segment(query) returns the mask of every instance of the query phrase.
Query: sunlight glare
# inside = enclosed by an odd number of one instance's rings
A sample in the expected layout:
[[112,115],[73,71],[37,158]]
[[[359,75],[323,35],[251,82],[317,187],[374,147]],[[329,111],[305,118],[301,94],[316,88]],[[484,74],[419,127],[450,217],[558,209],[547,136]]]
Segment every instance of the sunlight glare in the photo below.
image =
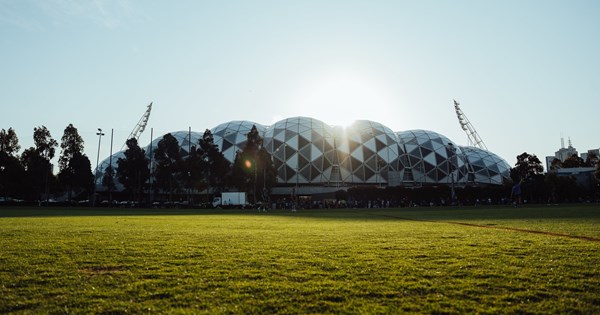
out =
[[319,119],[328,124],[340,126],[348,126],[358,119],[381,119],[391,105],[385,87],[374,80],[370,78],[353,73],[343,72],[335,74],[322,76],[314,79],[302,89],[299,97],[294,100],[298,109],[303,112],[302,116],[307,116]]

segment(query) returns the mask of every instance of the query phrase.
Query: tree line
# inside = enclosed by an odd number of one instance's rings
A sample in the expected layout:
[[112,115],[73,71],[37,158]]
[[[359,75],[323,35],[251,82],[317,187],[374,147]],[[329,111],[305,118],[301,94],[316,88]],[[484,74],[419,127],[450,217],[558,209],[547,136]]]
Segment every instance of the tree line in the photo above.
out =
[[[173,201],[174,196],[195,196],[202,192],[209,195],[234,187],[238,190],[248,192],[254,202],[267,201],[276,182],[276,171],[271,156],[263,146],[263,141],[254,125],[248,134],[244,148],[237,153],[233,165],[226,159],[215,143],[211,131],[207,129],[197,143],[190,144],[188,148],[182,148],[175,137],[170,134],[164,135],[153,152],[147,152],[141,148],[135,138],[127,139],[124,157],[117,160],[115,170],[110,164],[100,176],[102,198],[111,200],[116,187],[115,178],[123,185],[124,191],[120,193],[130,200],[144,203],[159,199]],[[34,145],[19,154],[20,147],[18,138],[13,128],[0,130],[0,199],[13,198],[34,201],[47,201],[52,196],[60,196],[67,201],[93,198],[95,179],[89,158],[83,153],[84,141],[74,126],[70,123],[64,130],[60,144],[52,138],[49,130],[44,126],[36,127],[33,133]],[[553,172],[544,173],[543,165],[536,156],[525,152],[517,156],[517,163],[510,170],[511,181],[524,183],[524,194],[532,201],[542,202],[551,201],[573,201],[587,194],[597,194],[598,186],[594,192],[583,191],[571,177],[562,177]],[[597,157],[590,155],[586,161],[574,155],[563,162],[555,160],[550,168],[596,166],[595,177],[600,181],[600,163]],[[59,146],[61,151],[58,160],[58,172],[55,176],[52,161]]]
[[[586,162],[576,155],[567,158],[563,163],[559,159],[554,159],[550,167],[550,171],[544,174],[544,169],[542,163],[536,155],[525,152],[517,156],[517,161],[514,167],[510,169],[510,176],[514,184],[518,182],[523,184],[523,198],[535,203],[544,203],[573,202],[583,200],[598,200],[600,191],[600,161],[595,155],[589,154]],[[574,177],[570,176],[559,176],[554,170],[561,168],[579,168],[582,167],[595,167],[594,175],[596,182],[592,185],[586,188],[579,185]]]
[[20,144],[13,128],[0,130],[0,197],[9,197],[30,200],[48,200],[50,196],[60,191],[66,192],[69,199],[84,192],[88,192],[94,182],[89,158],[83,153],[84,143],[76,128],[71,123],[65,128],[60,145],[61,152],[58,161],[59,173],[55,176],[51,161],[54,157],[59,143],[52,138],[50,131],[44,126],[34,128],[33,136],[34,146],[25,149],[19,157]]
[[[262,145],[262,140],[255,125],[248,134],[245,147],[237,153],[233,166],[224,156],[215,143],[211,131],[207,129],[197,143],[190,144],[189,148],[182,148],[175,137],[169,133],[164,135],[153,152],[147,152],[139,146],[137,139],[127,139],[123,158],[116,160],[117,168],[109,164],[99,177],[102,188],[102,198],[112,200],[112,194],[116,188],[115,177],[123,185],[124,191],[121,195],[127,196],[129,200],[141,202],[150,202],[156,198],[172,201],[174,195],[196,194],[200,192],[217,193],[226,188],[232,187],[249,192],[255,201],[266,201],[276,179],[276,171],[270,155]],[[48,201],[51,196],[61,196],[66,201],[87,199],[91,200],[95,191],[95,178],[89,158],[83,153],[85,143],[74,126],[70,124],[65,128],[60,145],[61,152],[58,161],[59,172],[55,175],[51,162],[59,145],[52,137],[49,130],[44,126],[34,128],[34,146],[25,150],[19,155],[20,146],[18,138],[13,128],[0,130],[0,197],[21,199],[33,201]]]

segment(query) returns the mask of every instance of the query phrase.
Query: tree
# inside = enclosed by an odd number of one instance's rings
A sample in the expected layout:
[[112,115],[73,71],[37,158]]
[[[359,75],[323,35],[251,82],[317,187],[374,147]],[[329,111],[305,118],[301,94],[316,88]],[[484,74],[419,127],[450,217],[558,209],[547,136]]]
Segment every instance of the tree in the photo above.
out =
[[60,146],[61,148],[61,155],[59,159],[59,169],[63,170],[67,168],[70,161],[76,153],[82,153],[84,148],[84,142],[80,135],[78,134],[78,130],[70,123],[65,129],[62,137]]
[[21,159],[25,169],[26,174],[25,178],[26,184],[31,189],[29,198],[41,200],[43,195],[48,200],[50,187],[55,183],[55,178],[52,172],[52,165],[50,162],[54,156],[56,147],[59,145],[51,136],[50,131],[44,126],[34,128],[34,132],[33,137],[35,146],[25,150],[22,155]]
[[561,202],[575,201],[579,197],[581,193],[581,188],[577,184],[574,178],[570,176],[559,176],[555,173],[547,173],[544,179],[544,183],[548,197],[548,202],[554,203]]
[[88,157],[83,152],[84,146],[84,142],[77,130],[71,123],[65,129],[61,141],[61,154],[59,160],[59,172],[58,176],[60,184],[67,192],[67,198],[70,202],[73,192],[79,193],[84,192],[89,193],[92,187],[94,178],[91,169],[91,164]]
[[257,175],[255,167],[256,163],[254,161],[257,156],[259,147],[262,145],[262,140],[257,129],[254,125],[247,135],[247,141],[243,149],[237,152],[235,158],[232,171],[232,175],[231,177],[233,185],[256,196],[256,187],[254,179]]
[[585,161],[575,154],[574,154],[566,159],[564,160],[562,164],[563,168],[577,168],[584,167],[585,165]]
[[208,156],[210,173],[209,174],[209,181],[210,185],[220,191],[226,184],[226,179],[231,172],[231,164],[225,157],[221,151],[215,146],[215,150],[211,150]]
[[198,155],[202,161],[202,172],[201,176],[205,183],[210,187],[219,189],[223,187],[225,183],[225,179],[230,170],[230,164],[214,142],[214,138],[210,130],[206,129],[202,137],[199,141]]
[[193,189],[202,190],[206,187],[206,180],[204,175],[207,168],[207,163],[204,159],[199,149],[197,149],[197,146],[193,145],[191,148],[190,153],[185,163],[186,167],[186,172],[189,172],[189,187]]
[[259,176],[257,178],[257,185],[259,190],[263,192],[261,196],[263,201],[268,201],[272,189],[276,182],[276,178],[277,172],[272,160],[272,157],[263,146],[258,153],[258,164],[256,165]]
[[44,126],[34,128],[34,142],[36,150],[41,157],[49,161],[53,158],[55,154],[55,150],[58,145],[57,141],[52,138],[49,130]]
[[0,197],[24,197],[24,189],[25,169],[17,157],[8,155],[4,152],[0,152]]
[[595,176],[598,181],[600,181],[600,160],[596,163],[596,167]]
[[141,200],[144,186],[149,177],[150,173],[148,167],[149,160],[145,155],[145,151],[139,147],[137,140],[138,139],[132,138],[126,141],[127,149],[124,153],[125,158],[119,158],[117,162],[117,176],[119,181],[130,194],[132,200]]
[[9,156],[15,156],[20,149],[20,145],[18,143],[18,138],[13,128],[9,128],[7,132],[5,129],[0,130],[0,152],[2,152]]
[[514,168],[511,168],[510,173],[512,179],[515,182],[522,180],[527,180],[532,179],[534,176],[543,174],[543,166],[539,158],[535,155],[531,155],[525,152],[517,156],[517,161]]
[[237,152],[232,171],[232,180],[234,185],[253,194],[255,202],[259,200],[267,201],[270,191],[276,180],[276,170],[272,162],[271,155],[262,146],[263,140],[260,136],[256,127],[254,125],[247,137],[247,141],[245,146],[242,151]]
[[107,188],[108,191],[111,192],[116,188],[114,181],[114,171],[111,164],[105,170],[102,179],[102,185]]
[[599,160],[599,158],[596,154],[592,153],[590,153],[589,155],[588,153],[585,163],[585,167],[595,167]]
[[158,188],[169,192],[169,199],[171,202],[173,191],[179,189],[179,180],[182,179],[182,159],[179,144],[175,137],[168,133],[159,141],[154,156],[156,163],[156,167],[154,171],[154,175],[156,179],[156,184]]
[[522,189],[523,191],[523,198],[528,195],[527,201],[534,202],[543,196],[545,191],[543,169],[542,163],[536,155],[531,155],[525,152],[517,156],[517,161],[514,168],[510,168],[510,176],[514,183],[523,181]]
[[89,196],[93,192],[94,178],[91,167],[91,163],[88,157],[84,154],[76,152],[73,156],[69,162],[67,169],[72,170],[71,187],[76,192],[85,194]]
[[550,170],[557,170],[562,168],[563,166],[561,159],[555,158],[551,161]]
[[24,169],[18,158],[17,154],[20,148],[18,142],[18,138],[15,132],[12,128],[9,128],[7,132],[5,129],[0,130],[0,196],[20,196],[23,185]]

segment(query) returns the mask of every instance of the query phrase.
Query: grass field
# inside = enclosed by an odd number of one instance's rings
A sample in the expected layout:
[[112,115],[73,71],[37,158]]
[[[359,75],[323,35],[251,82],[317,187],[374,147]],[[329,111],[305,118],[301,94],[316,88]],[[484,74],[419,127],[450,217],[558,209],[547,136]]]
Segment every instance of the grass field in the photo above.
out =
[[245,211],[90,209],[0,208],[0,313],[226,313],[447,313],[600,314],[600,205],[570,206],[507,208],[494,207],[333,210],[305,210],[294,213],[281,211],[262,213]]

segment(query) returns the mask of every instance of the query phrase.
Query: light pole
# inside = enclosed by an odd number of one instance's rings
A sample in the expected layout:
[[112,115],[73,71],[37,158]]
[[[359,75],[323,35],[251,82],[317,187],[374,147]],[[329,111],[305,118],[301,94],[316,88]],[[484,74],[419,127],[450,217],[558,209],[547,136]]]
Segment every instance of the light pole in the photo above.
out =
[[452,205],[455,199],[454,175],[454,169],[455,169],[453,160],[455,159],[456,155],[456,149],[452,143],[448,143],[447,146],[448,152],[452,153],[451,154],[448,158],[449,158],[449,169],[451,181],[451,201],[450,199],[451,205]]
[[296,185],[295,189],[296,203],[298,203],[298,199],[299,181],[299,166],[297,161],[296,170]]
[[376,154],[376,184],[377,188],[380,188],[380,183],[379,179],[381,170],[381,165],[383,161],[384,160],[380,158],[378,154]]
[[110,181],[108,186],[109,192],[109,206],[112,207],[112,192],[114,177],[114,170],[112,165],[113,145],[113,141],[114,129],[111,128],[111,143],[110,147],[109,164],[110,170],[111,168]]
[[262,197],[263,201],[267,202],[268,200],[266,184],[266,167],[263,167],[263,184]]
[[192,203],[191,198],[192,185],[191,184],[191,158],[190,160],[191,154],[191,145],[192,141],[191,136],[191,126],[189,126],[188,133],[188,157],[187,161],[188,169],[187,176],[188,174],[188,183],[187,187],[188,193],[188,207],[191,207]]
[[[0,193],[4,193],[4,197],[6,198],[6,194],[4,192],[4,186],[1,182],[0,185]],[[4,172],[5,168],[5,167],[3,164],[1,167],[0,165],[0,176],[3,176],[2,172],[3,173]],[[0,177],[1,178],[3,177]]]
[[375,160],[375,184],[379,189],[379,157],[376,157]]
[[97,162],[95,174],[94,179],[94,191],[92,201],[92,206],[95,206],[96,196],[97,182],[98,174],[99,158],[99,154],[101,142],[101,137],[105,135],[106,134],[102,133],[102,129],[100,128],[98,128],[98,132],[95,134],[99,136],[98,148],[97,155]]
[[256,205],[258,200],[257,199],[257,162],[257,157],[255,154],[254,166],[253,164],[254,170],[254,193],[253,191],[254,197],[254,204]]
[[53,165],[52,163],[48,163],[48,168],[47,172],[44,172],[44,194],[43,201],[44,199],[47,205],[49,201],[49,183],[48,185],[49,178],[49,174],[53,174]]

